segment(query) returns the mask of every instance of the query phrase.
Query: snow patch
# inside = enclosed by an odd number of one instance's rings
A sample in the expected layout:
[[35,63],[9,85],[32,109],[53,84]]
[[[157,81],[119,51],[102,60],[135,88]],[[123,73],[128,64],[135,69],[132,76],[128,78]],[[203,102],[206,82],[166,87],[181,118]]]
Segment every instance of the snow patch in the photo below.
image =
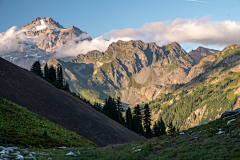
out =
[[215,53],[215,51],[211,51],[209,52]]
[[46,28],[47,27],[42,19],[40,20],[41,24],[40,26],[36,26],[36,30],[42,30]]

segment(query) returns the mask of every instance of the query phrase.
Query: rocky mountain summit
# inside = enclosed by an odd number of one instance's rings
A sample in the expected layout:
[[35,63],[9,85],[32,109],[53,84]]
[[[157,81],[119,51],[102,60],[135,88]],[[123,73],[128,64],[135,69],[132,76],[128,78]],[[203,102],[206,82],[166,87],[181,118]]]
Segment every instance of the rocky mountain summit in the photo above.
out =
[[[161,93],[170,91],[178,85],[185,83],[192,79],[187,79],[190,71],[198,62],[202,58],[212,54],[218,51],[200,47],[195,51],[188,53],[176,42],[160,47],[154,43],[144,43],[140,40],[133,40],[125,42],[120,40],[109,45],[105,52],[100,52],[96,50],[91,51],[84,55],[80,53],[77,57],[70,60],[66,63],[60,60],[54,63],[60,63],[64,67],[65,77],[70,83],[70,88],[74,91],[79,93],[83,96],[92,101],[103,101],[108,96],[120,96],[123,102],[131,105],[139,103],[147,102],[156,98]],[[49,65],[57,65],[55,64],[49,63]]]
[[195,64],[198,64],[202,58],[206,57],[206,56],[214,54],[220,51],[212,49],[205,48],[200,46],[201,47],[199,47],[195,50],[193,50],[188,53],[193,60],[194,60]]
[[41,64],[45,64],[55,53],[58,50],[62,47],[74,43],[79,43],[79,41],[90,40],[92,39],[87,33],[74,26],[68,27],[70,28],[65,28],[57,22],[51,18],[44,18],[46,17],[40,18],[38,17],[30,23],[28,23],[19,30],[14,33],[17,37],[20,33],[25,35],[26,41],[21,41],[21,48],[17,51],[11,52],[1,53],[1,57],[19,66],[24,68],[29,69],[35,61],[40,60]]
[[[40,18],[38,17],[29,24],[24,25],[21,29],[16,32],[16,34],[23,32],[28,36],[33,37],[38,37],[37,44],[38,48],[39,48],[46,51],[46,52],[55,51],[59,48],[58,47],[71,41],[76,39],[76,42],[82,40],[91,40],[92,38],[85,32],[74,26],[72,26],[66,29],[57,22],[55,21],[51,18],[44,18],[46,17]],[[78,36],[82,35],[81,37]],[[79,37],[78,39],[75,38]]]

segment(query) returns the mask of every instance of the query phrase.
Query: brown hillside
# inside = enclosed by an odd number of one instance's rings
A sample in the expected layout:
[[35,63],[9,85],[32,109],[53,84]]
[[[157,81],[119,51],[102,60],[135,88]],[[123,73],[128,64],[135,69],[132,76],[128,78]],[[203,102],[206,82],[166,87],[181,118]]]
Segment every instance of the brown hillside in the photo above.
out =
[[75,132],[80,135],[85,137],[100,146],[106,146],[110,144],[116,144],[134,141],[138,141],[142,139],[141,137],[99,112],[82,102],[76,98],[65,92],[56,88],[38,76],[33,73],[19,67],[1,58],[0,59],[0,96],[21,106],[25,107],[29,110],[67,129]]

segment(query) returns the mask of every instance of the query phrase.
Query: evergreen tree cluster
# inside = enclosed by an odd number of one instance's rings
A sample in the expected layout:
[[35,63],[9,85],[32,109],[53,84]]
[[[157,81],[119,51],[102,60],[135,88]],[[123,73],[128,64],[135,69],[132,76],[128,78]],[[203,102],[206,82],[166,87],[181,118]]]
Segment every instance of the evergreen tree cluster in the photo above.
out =
[[[166,134],[166,129],[165,124],[162,119],[162,118],[156,122],[154,124],[151,130],[151,113],[148,104],[145,104],[142,112],[140,105],[138,105],[133,108],[133,112],[131,114],[131,110],[128,106],[128,108],[126,111],[126,126],[131,130],[139,134],[139,135],[143,135],[147,138],[158,137]],[[174,128],[167,133],[174,133],[175,131],[174,127],[172,125],[171,127]],[[171,126],[167,127],[169,128]]]
[[120,97],[117,97],[117,99],[113,98],[109,96],[110,97],[105,100],[105,103],[103,107],[103,113],[105,114],[112,119],[122,124],[126,123],[125,122],[125,121],[122,114],[121,106],[122,104],[120,100]]
[[66,80],[65,82],[63,78],[63,72],[62,67],[59,63],[56,68],[56,69],[52,66],[51,65],[49,69],[47,63],[46,64],[44,67],[44,69],[42,73],[40,62],[38,61],[37,61],[32,65],[31,69],[31,73],[32,72],[38,75],[46,80],[58,88],[65,90],[69,90],[69,85]]

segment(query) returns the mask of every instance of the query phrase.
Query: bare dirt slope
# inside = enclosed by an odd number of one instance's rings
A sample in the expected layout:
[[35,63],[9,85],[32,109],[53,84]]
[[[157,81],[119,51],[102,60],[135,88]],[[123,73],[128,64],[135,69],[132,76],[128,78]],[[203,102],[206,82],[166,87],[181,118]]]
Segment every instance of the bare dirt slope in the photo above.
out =
[[0,59],[0,96],[21,106],[25,107],[29,110],[67,129],[75,132],[80,135],[85,137],[100,146],[106,146],[110,144],[116,144],[134,141],[138,141],[142,139],[141,137],[99,112],[95,110],[86,104],[82,102],[76,98],[65,92],[56,88],[44,80],[33,73],[27,70],[21,68],[1,58]]

